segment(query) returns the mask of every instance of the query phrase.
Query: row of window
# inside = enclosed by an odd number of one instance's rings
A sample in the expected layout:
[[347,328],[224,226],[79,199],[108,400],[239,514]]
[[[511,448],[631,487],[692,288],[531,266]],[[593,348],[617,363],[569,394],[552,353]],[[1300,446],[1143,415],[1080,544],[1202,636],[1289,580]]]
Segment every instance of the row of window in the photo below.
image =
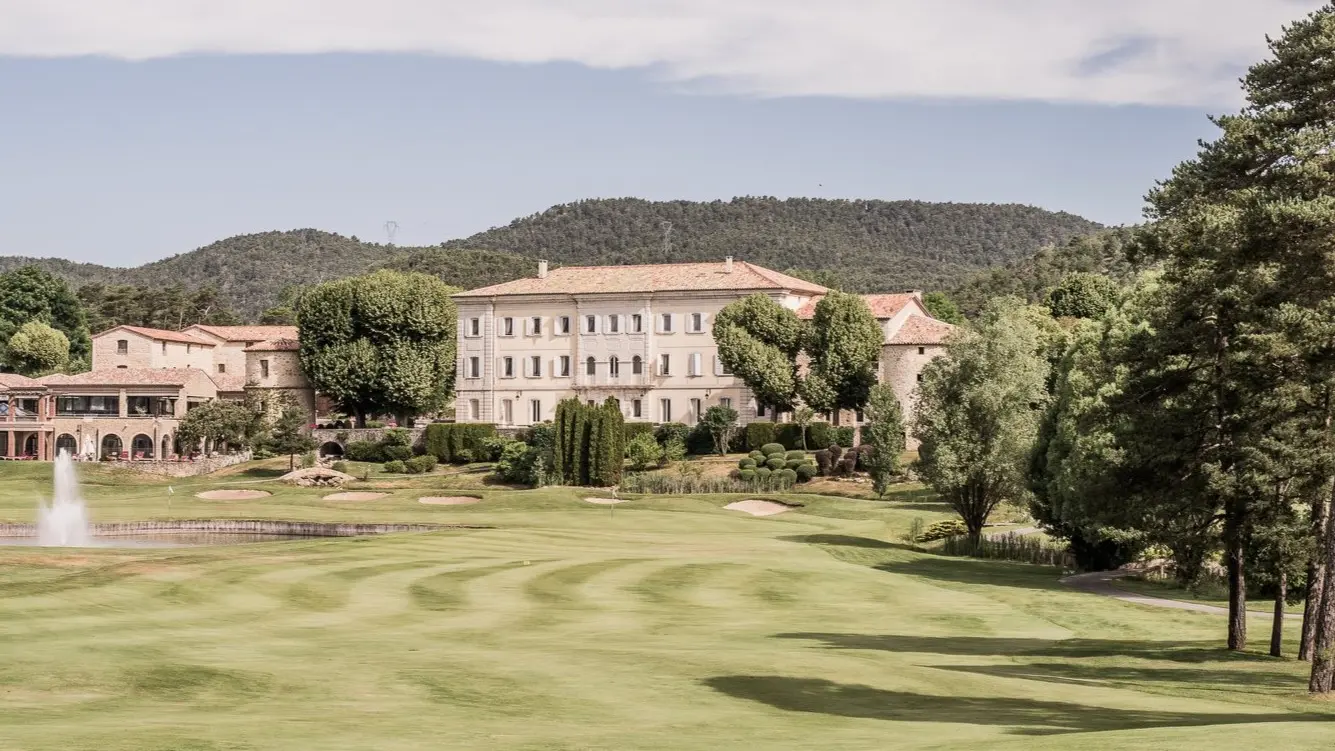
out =
[[[644,333],[644,315],[636,313],[627,315],[616,314],[600,315],[588,314],[583,316],[581,332],[587,334]],[[656,316],[656,333],[672,333],[677,330],[677,321],[683,314],[663,313]],[[706,315],[702,313],[685,314],[685,325],[687,333],[704,333]],[[538,336],[544,333],[544,317],[534,316],[524,320],[524,336]],[[517,319],[513,317],[499,318],[497,336],[508,337],[517,336]],[[572,316],[559,316],[554,318],[555,334],[560,335],[570,335],[572,326]],[[482,336],[482,319],[478,317],[468,318],[467,337],[478,337]]]
[[[704,408],[703,399],[691,397],[688,401],[688,411],[685,416],[686,422],[696,422],[702,418]],[[500,411],[498,422],[503,425],[514,424],[514,400],[504,398],[500,403]],[[659,411],[657,417],[660,422],[672,422],[674,414],[672,401],[669,397],[658,400]],[[629,401],[627,408],[623,412],[629,419],[645,419],[643,400],[634,399]],[[529,418],[532,423],[543,422],[543,404],[541,399],[531,399],[529,403]],[[468,418],[474,422],[482,419],[480,399],[470,399],[468,403]],[[732,399],[725,397],[720,399],[721,406],[732,408]],[[592,407],[596,403],[590,399],[589,403]]]
[[[542,358],[538,354],[523,358],[524,377],[535,378],[542,376]],[[571,356],[562,355],[552,361],[552,376],[557,377],[571,377]],[[703,376],[703,353],[690,353],[687,358],[687,375],[693,377]],[[500,359],[499,374],[501,378],[516,378],[516,357],[507,356]],[[466,361],[465,378],[476,379],[482,377],[481,357],[471,356]],[[657,375],[669,377],[672,373],[672,356],[667,353],[659,354]],[[617,356],[613,355],[605,363],[609,378],[621,377],[623,363]],[[641,356],[635,355],[628,360],[630,375],[643,375],[645,363]],[[600,363],[591,356],[584,360],[584,375],[592,376],[597,375]],[[732,375],[720,359],[715,357],[715,375]]]

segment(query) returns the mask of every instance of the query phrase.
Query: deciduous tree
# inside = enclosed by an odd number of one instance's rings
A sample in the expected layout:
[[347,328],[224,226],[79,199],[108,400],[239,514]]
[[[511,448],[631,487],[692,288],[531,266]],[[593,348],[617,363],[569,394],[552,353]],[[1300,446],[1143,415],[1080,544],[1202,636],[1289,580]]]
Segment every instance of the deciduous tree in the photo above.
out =
[[70,342],[64,333],[40,321],[30,321],[19,328],[8,341],[8,360],[15,371],[21,374],[34,377],[56,372],[66,367],[70,360]]
[[900,471],[900,458],[906,447],[906,430],[902,408],[898,397],[890,386],[879,384],[872,387],[865,411],[867,423],[862,426],[862,440],[873,448],[870,459],[865,462],[873,483],[873,488],[880,497],[888,491],[892,480]]
[[21,326],[34,321],[44,323],[63,333],[69,341],[69,354],[72,359],[86,360],[90,353],[91,341],[85,310],[79,300],[64,282],[35,266],[25,266],[0,275],[0,343],[8,343]]

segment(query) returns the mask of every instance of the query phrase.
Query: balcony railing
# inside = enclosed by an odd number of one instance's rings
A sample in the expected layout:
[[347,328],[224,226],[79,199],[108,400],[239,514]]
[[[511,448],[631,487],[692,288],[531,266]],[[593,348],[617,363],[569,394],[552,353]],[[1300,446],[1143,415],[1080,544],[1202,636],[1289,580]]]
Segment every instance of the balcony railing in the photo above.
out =
[[582,372],[576,375],[574,382],[575,388],[651,388],[661,379],[659,377],[648,373],[634,374],[627,368],[615,375],[605,371],[599,371],[592,375]]

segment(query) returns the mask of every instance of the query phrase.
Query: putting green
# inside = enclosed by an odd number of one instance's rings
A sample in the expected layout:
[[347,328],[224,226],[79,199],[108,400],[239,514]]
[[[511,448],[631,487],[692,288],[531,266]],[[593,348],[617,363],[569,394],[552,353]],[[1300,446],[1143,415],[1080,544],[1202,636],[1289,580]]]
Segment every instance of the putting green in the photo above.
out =
[[[1051,569],[934,557],[893,542],[915,517],[945,519],[942,507],[909,490],[887,504],[801,495],[802,508],[771,518],[752,518],[721,508],[745,497],[641,498],[614,511],[585,503],[575,490],[486,491],[484,504],[424,507],[419,497],[458,494],[443,477],[375,489],[390,494],[370,505],[321,502],[322,490],[239,483],[274,493],[260,502],[207,503],[190,495],[224,480],[160,482],[89,471],[86,491],[94,520],[216,517],[480,524],[491,529],[186,549],[125,551],[0,548],[0,749],[506,749],[887,748],[1052,749],[1249,747],[1328,748],[1335,731],[1335,707],[1307,700],[1302,663],[1222,651],[1222,618],[1155,610],[1064,589]],[[0,521],[32,521],[34,498],[48,486],[41,465],[0,465]]]

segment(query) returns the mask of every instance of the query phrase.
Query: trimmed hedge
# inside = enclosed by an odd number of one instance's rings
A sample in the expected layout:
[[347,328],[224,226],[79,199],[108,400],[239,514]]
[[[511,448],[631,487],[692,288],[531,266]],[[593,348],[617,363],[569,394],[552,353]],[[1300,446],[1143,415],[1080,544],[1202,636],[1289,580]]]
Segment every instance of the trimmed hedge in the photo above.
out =
[[782,444],[770,442],[761,446],[759,450],[768,458],[777,455],[783,456],[786,452],[786,450]]
[[784,464],[784,468],[789,469],[794,469],[807,463],[805,459],[788,459]]
[[685,442],[687,453],[691,455],[706,456],[715,453],[714,437],[703,422],[696,424],[687,435]]
[[757,450],[752,450],[747,456],[758,463],[764,461],[767,457],[761,452]]
[[749,482],[755,480],[757,476],[757,470],[753,469],[741,469],[737,478],[745,482]]
[[800,450],[802,447],[800,426],[794,423],[782,423],[775,426],[775,442],[784,445],[786,449],[793,450]]
[[822,422],[813,422],[808,426],[807,437],[807,444],[809,448],[824,448],[836,442],[834,438],[832,426],[828,423]]
[[750,422],[745,429],[746,445],[751,451],[764,450],[760,447],[775,442],[775,424],[767,421]]
[[413,458],[414,455],[411,446],[392,444],[391,445],[380,445],[380,455],[383,460],[388,461],[407,461]]
[[807,457],[805,452],[798,450],[791,450],[786,453],[785,458],[790,461],[797,460],[805,461]]
[[654,435],[657,428],[656,424],[644,422],[628,422],[623,424],[623,438],[626,445],[629,445],[632,440],[639,435],[646,434]]
[[784,468],[786,464],[786,460],[779,456],[777,456],[766,460],[765,466],[771,470],[780,470]]
[[756,460],[748,457],[749,458],[744,458],[739,461],[739,468],[743,470],[750,469],[754,469],[758,466]]
[[854,446],[856,428],[851,426],[838,427],[833,429],[834,442],[840,446],[846,448],[850,448]]
[[682,423],[671,422],[657,425],[655,429],[655,438],[661,445],[665,446],[675,438],[684,445],[686,445],[688,437],[691,431],[690,427]]
[[426,428],[424,440],[426,453],[436,457],[441,462],[469,462],[475,457],[489,456],[491,452],[485,443],[486,439],[496,437],[496,425],[481,423],[433,423]]
[[797,473],[791,469],[783,469],[774,473],[774,476],[784,482],[790,483],[794,483],[797,481],[798,477]]
[[361,462],[384,462],[379,443],[370,441],[353,441],[347,445],[344,455],[346,460]]
[[756,479],[764,480],[769,478],[773,474],[772,470],[767,467],[760,467],[755,470]]
[[810,464],[802,464],[794,470],[799,482],[808,482],[816,475],[817,469],[816,465]]
[[588,406],[574,397],[557,403],[552,474],[558,481],[568,485],[607,487],[617,485],[621,479],[626,451],[625,441],[624,418],[615,399],[609,398],[600,406]]
[[434,455],[428,454],[414,457],[403,462],[406,472],[412,474],[418,474],[429,473],[434,470],[437,465],[438,460]]
[[383,463],[382,469],[385,473],[396,474],[404,474],[406,470],[405,462],[397,460]]

